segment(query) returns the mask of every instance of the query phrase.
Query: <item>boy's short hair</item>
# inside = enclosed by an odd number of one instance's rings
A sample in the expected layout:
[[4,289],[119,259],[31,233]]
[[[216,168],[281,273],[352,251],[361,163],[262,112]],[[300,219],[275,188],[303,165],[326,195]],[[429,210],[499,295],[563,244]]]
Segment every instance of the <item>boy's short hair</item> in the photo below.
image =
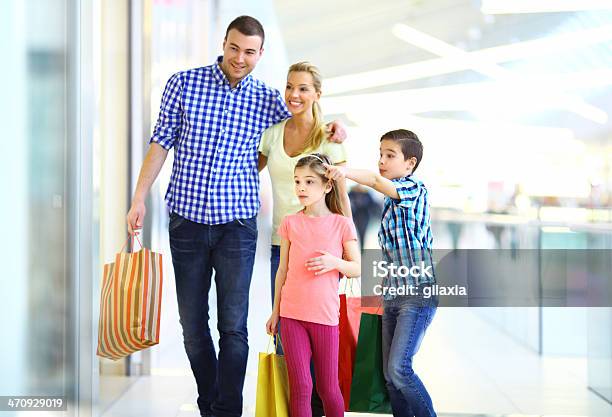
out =
[[391,140],[398,143],[400,146],[405,160],[415,156],[416,162],[413,172],[416,170],[420,163],[423,155],[423,145],[415,133],[405,129],[398,129],[386,133],[381,137],[380,141],[385,140]]
[[263,47],[265,36],[264,29],[261,23],[256,19],[250,16],[243,15],[236,18],[229,24],[226,31],[225,37],[226,39],[230,30],[235,29],[241,33],[246,36],[258,36],[262,39],[261,47]]

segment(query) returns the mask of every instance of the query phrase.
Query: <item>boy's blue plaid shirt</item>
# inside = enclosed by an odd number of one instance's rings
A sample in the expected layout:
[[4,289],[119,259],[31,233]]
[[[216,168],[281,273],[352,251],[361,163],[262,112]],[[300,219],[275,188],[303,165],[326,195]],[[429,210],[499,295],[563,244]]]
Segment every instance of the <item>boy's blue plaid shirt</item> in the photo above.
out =
[[[392,180],[395,185],[400,199],[385,198],[381,224],[378,236],[383,256],[383,260],[396,265],[411,266],[424,264],[433,268],[432,248],[433,242],[431,227],[429,197],[425,184],[410,175],[405,177]],[[404,277],[388,277],[384,279],[383,284],[385,286],[398,288],[411,285],[430,284],[435,283],[435,276],[420,275],[418,279],[410,276]],[[396,298],[387,294],[383,298],[388,299]]]
[[262,132],[267,128],[291,116],[278,90],[271,88],[248,74],[233,90],[220,67],[222,56],[212,65],[173,74],[167,84],[162,97],[159,117],[150,142],[157,143],[168,150],[174,147],[175,153],[170,183],[166,195],[166,200],[170,211],[194,222],[215,225],[255,216],[259,208],[259,176],[257,166],[257,150]]

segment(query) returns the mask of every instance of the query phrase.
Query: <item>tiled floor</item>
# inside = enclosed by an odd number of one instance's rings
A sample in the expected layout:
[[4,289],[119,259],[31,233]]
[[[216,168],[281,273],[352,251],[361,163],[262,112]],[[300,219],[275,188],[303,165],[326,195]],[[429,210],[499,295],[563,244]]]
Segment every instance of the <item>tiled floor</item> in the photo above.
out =
[[[612,417],[612,406],[587,389],[586,360],[578,358],[541,357],[515,342],[467,309],[447,308],[439,310],[425,338],[415,361],[415,369],[429,389],[440,416],[463,415],[502,415],[581,416]],[[164,293],[162,343],[152,351],[153,374],[130,382],[122,396],[104,409],[103,417],[195,417],[199,415],[195,403],[196,389],[183,348],[176,309],[172,279],[166,279]],[[244,391],[244,417],[254,416],[256,382],[257,354],[267,348],[268,338],[263,328],[270,309],[269,300],[268,245],[263,236],[259,241],[257,260],[252,283],[249,328],[251,349]],[[117,381],[111,383],[103,378],[101,382],[102,389],[118,389]],[[167,262],[167,276],[171,278],[171,265]],[[211,313],[215,311],[215,306],[211,304]],[[211,327],[216,328],[213,317]],[[103,391],[102,397],[109,396]]]

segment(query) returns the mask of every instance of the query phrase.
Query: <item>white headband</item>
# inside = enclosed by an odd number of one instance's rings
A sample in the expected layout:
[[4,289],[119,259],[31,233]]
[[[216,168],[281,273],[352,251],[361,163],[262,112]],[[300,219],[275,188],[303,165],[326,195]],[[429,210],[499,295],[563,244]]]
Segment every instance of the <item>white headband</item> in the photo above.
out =
[[305,156],[301,158],[300,159],[300,160],[306,158],[311,157],[315,158],[321,162],[323,164],[328,164],[323,159],[318,156],[314,154],[310,154]]

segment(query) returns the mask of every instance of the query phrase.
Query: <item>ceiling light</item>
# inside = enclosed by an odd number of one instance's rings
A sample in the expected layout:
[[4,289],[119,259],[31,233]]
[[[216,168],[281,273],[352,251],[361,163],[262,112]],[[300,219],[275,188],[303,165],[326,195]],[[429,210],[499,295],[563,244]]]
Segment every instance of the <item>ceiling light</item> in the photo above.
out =
[[[337,77],[326,80],[326,95],[330,95],[376,87],[472,69],[495,79],[513,79],[522,80],[496,63],[524,59],[534,56],[539,56],[561,52],[607,41],[612,39],[612,26],[607,26],[550,36],[543,38],[468,52],[403,24],[397,24],[391,29],[398,38],[443,57],[371,71]],[[598,123],[605,123],[608,119],[606,112],[579,99],[563,100],[567,105],[566,109]]]
[[[433,111],[468,111],[475,114],[486,115],[498,114],[497,118],[502,117],[508,119],[522,117],[527,113],[540,112],[550,110],[570,110],[588,119],[602,124],[606,122],[608,117],[606,112],[594,106],[584,105],[581,101],[571,100],[565,91],[612,86],[612,70],[596,70],[575,73],[524,78],[517,80],[492,81],[458,84],[416,89],[401,90],[392,92],[330,96],[325,97],[322,103],[326,111],[332,114],[346,112],[348,109],[399,106],[404,114],[415,114]],[[547,91],[545,95],[524,100],[524,92],[542,88]]]
[[471,69],[473,63],[465,59],[468,55],[471,59],[492,63],[498,63],[543,56],[547,54],[562,53],[575,49],[612,40],[612,26],[604,26],[593,29],[589,29],[566,33],[528,41],[478,50],[441,58],[436,58],[403,65],[393,66],[382,69],[346,75],[327,79],[325,85],[326,94],[336,94],[392,84],[419,79]]
[[[393,33],[402,40],[427,51],[443,57],[463,57],[470,69],[497,80],[504,80],[513,79],[517,81],[517,87],[521,90],[521,78],[511,71],[489,60],[480,58],[430,35],[403,24],[396,24],[392,29]],[[560,92],[556,86],[550,89],[544,84],[540,87],[536,87],[541,93],[561,105],[563,109],[573,112],[587,119],[604,125],[608,119],[607,113],[601,109],[586,102],[580,97],[575,96]]]

